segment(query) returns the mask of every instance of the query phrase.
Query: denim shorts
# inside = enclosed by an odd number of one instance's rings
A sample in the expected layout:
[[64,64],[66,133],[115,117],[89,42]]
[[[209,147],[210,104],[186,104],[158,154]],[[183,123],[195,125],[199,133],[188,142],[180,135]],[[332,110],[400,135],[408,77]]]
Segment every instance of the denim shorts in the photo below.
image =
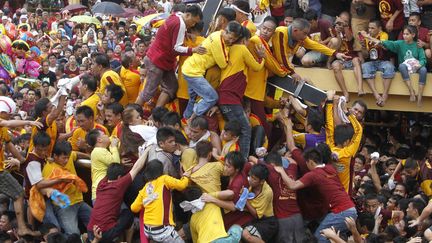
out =
[[362,77],[365,79],[374,79],[377,71],[381,71],[382,73],[382,78],[385,79],[392,79],[395,75],[395,67],[390,61],[386,61],[376,60],[377,61],[372,61],[366,62],[362,64]]

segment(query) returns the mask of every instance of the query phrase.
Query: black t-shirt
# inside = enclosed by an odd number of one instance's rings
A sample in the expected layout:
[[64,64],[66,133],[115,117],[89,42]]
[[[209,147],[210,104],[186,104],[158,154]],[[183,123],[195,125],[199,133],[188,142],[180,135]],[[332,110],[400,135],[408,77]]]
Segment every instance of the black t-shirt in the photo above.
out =
[[42,72],[39,74],[38,79],[41,80],[42,84],[44,82],[49,82],[50,84],[50,86],[54,86],[54,85],[56,81],[56,76],[54,72],[50,71],[46,74]]

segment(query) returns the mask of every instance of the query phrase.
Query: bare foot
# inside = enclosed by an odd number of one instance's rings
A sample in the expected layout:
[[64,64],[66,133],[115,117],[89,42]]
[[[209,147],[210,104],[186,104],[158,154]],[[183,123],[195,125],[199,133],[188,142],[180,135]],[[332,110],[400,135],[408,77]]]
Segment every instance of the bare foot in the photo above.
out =
[[416,97],[415,94],[411,94],[410,96],[410,100],[409,98],[410,102],[415,102],[416,101]]
[[347,92],[348,93],[344,93],[344,97],[346,98],[346,103],[349,103],[350,99],[349,97],[349,93]]
[[380,97],[379,96],[376,100],[376,105],[380,107],[383,107],[385,103],[383,99]]
[[358,93],[358,97],[361,97],[367,94],[366,93],[364,90],[359,90]]
[[19,236],[22,236],[29,235],[37,237],[41,236],[41,233],[38,231],[33,231],[26,227],[20,227],[17,232]]
[[417,105],[418,107],[422,107],[423,106],[422,102],[422,98],[420,97],[418,97],[417,101]]
[[388,98],[388,94],[382,94],[382,96],[381,96],[384,102],[386,102]]

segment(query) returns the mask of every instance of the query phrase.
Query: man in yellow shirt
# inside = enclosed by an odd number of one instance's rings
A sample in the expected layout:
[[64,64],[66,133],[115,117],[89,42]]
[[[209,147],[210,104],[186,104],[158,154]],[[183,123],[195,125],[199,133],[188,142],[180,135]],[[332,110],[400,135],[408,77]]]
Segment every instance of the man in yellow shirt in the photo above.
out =
[[[108,167],[112,163],[120,163],[120,157],[119,152],[117,146],[119,141],[118,138],[113,138],[111,142],[109,136],[105,134],[101,131],[97,129],[92,129],[86,136],[86,141],[93,149],[90,156],[92,165],[91,167],[92,189],[92,201],[96,200],[96,190],[100,181],[106,176]],[[109,146],[109,150],[107,149]]]
[[104,126],[99,124],[94,121],[94,115],[93,111],[90,107],[86,106],[80,106],[76,111],[75,117],[77,124],[79,127],[73,131],[71,138],[69,138],[69,142],[71,143],[73,151],[77,151],[87,155],[87,158],[92,148],[87,144],[85,140],[87,133],[92,129],[98,129],[108,135],[108,130]]
[[251,34],[251,36],[254,36],[257,31],[257,29],[255,25],[252,20],[250,20],[251,15],[250,10],[250,6],[248,1],[241,0],[237,0],[232,3],[231,8],[235,10],[236,14],[236,21],[249,30]]
[[363,128],[359,122],[353,114],[347,110],[345,112],[351,124],[334,125],[333,112],[336,107],[333,103],[337,104],[338,100],[334,95],[334,91],[329,91],[327,96],[330,103],[326,104],[326,143],[330,148],[332,152],[337,155],[337,161],[333,164],[338,173],[339,178],[347,193],[351,192],[352,178],[352,173],[350,166],[352,157],[357,153],[362,138]]
[[[78,220],[87,226],[90,218],[91,208],[88,204],[83,201],[82,191],[79,190],[75,184],[71,183],[70,187],[64,193],[69,196],[70,202],[70,206],[63,208],[54,205],[54,210],[61,227],[65,232],[67,234],[80,234],[80,231],[78,227]],[[65,141],[60,141],[54,146],[53,155],[54,162],[46,163],[42,171],[43,178],[49,178],[54,169],[59,168],[67,171],[72,174],[77,175],[74,164],[74,161],[77,157],[75,153],[72,153],[72,148],[69,142]],[[64,183],[62,180],[60,183]]]
[[127,52],[122,58],[122,66],[120,70],[120,77],[122,80],[124,84],[126,90],[126,94],[128,98],[128,103],[134,103],[136,100],[140,91],[141,79],[140,73],[137,68],[138,66],[138,61],[134,53],[132,52]]
[[[225,229],[222,215],[220,207],[213,203],[205,203],[201,210],[194,206],[190,206],[189,208],[192,213],[190,224],[190,229],[193,242],[201,243],[208,242],[239,242],[241,238],[242,228],[238,225],[231,226],[227,233]],[[196,202],[201,202],[202,191],[197,187],[188,187],[185,191],[186,202],[182,202],[181,205],[189,205],[183,207],[186,212],[186,208],[190,205],[196,205]]]
[[93,75],[101,77],[100,78],[100,82],[98,91],[99,93],[103,93],[106,87],[110,84],[115,84],[120,86],[125,94],[122,98],[119,103],[123,105],[124,106],[128,104],[128,97],[126,91],[126,89],[123,82],[118,74],[112,70],[110,70],[110,64],[108,56],[105,54],[100,54],[96,56],[95,61],[92,67],[92,71]]
[[86,106],[90,107],[93,111],[94,116],[95,120],[98,117],[99,113],[97,106],[100,100],[100,95],[96,92],[97,90],[97,82],[93,77],[89,75],[85,75],[81,80],[81,84],[79,88],[80,93],[83,98],[83,100],[80,105],[81,106]]
[[296,82],[302,79],[299,75],[294,72],[294,67],[290,61],[290,59],[297,51],[301,47],[308,49],[317,51],[322,53],[328,56],[334,57],[341,60],[350,59],[352,58],[342,53],[338,53],[338,52],[310,39],[308,35],[310,31],[310,24],[307,20],[303,19],[295,19],[292,24],[287,27],[283,26],[277,27],[274,34],[272,38],[273,48],[273,53],[277,60],[287,69],[291,72],[291,76]]
[[268,168],[262,164],[256,164],[250,168],[248,180],[250,187],[249,191],[254,193],[255,197],[246,202],[246,209],[253,215],[255,219],[244,227],[243,234],[243,238],[248,242],[255,242],[261,240],[268,243],[278,231],[278,222],[273,211],[273,191],[266,181],[269,175]]

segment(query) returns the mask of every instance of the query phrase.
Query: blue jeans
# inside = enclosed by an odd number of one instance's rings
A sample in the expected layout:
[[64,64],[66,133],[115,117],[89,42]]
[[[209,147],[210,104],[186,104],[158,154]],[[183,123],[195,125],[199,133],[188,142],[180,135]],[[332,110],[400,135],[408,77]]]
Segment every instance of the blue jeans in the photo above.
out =
[[45,206],[46,204],[45,214],[43,219],[43,223],[51,223],[55,225],[56,227],[60,228],[60,224],[54,212],[54,206],[49,198],[45,198]]
[[376,61],[371,61],[363,63],[362,66],[362,75],[363,79],[374,79],[377,71],[381,71],[382,73],[382,78],[385,79],[392,79],[395,75],[395,68],[393,64],[389,61],[388,61],[374,60]]
[[73,234],[75,233],[80,234],[78,226],[78,220],[80,220],[86,227],[89,222],[92,208],[85,202],[80,202],[65,208],[61,208],[57,206],[54,206],[54,209],[59,221],[61,227],[66,234]]
[[319,240],[317,241],[321,243],[326,242],[326,243],[331,241],[327,240],[328,239],[320,234],[321,230],[332,227],[333,226],[337,231],[341,231],[341,233],[343,233],[348,230],[348,229],[345,223],[345,218],[350,217],[351,217],[355,220],[357,217],[357,212],[355,208],[353,207],[341,212],[337,214],[331,213],[327,214],[315,232],[315,237]]
[[[399,70],[401,74],[404,81],[409,81],[410,79],[410,75],[408,69],[408,68],[405,64],[401,63],[399,66]],[[417,73],[419,73],[419,84],[424,85],[425,85],[426,81],[427,71],[426,67],[422,66],[421,68],[417,70]]]
[[[187,105],[186,109],[184,112],[184,118],[190,118],[194,112],[198,116],[204,115],[209,109],[215,105],[218,99],[218,95],[214,88],[210,84],[204,77],[191,77],[183,75],[188,84],[188,91],[190,98]],[[200,96],[202,99],[195,104],[197,96]]]
[[240,241],[242,236],[242,228],[238,225],[234,225],[232,226],[231,226],[227,233],[228,233],[228,236],[226,237],[220,238],[213,241],[211,242],[214,243],[236,243]]
[[237,121],[241,127],[241,131],[240,135],[239,140],[240,151],[245,158],[248,158],[250,150],[251,138],[251,127],[249,121],[243,108],[241,105],[220,105],[219,107],[222,114],[224,118],[227,122],[232,121]]

